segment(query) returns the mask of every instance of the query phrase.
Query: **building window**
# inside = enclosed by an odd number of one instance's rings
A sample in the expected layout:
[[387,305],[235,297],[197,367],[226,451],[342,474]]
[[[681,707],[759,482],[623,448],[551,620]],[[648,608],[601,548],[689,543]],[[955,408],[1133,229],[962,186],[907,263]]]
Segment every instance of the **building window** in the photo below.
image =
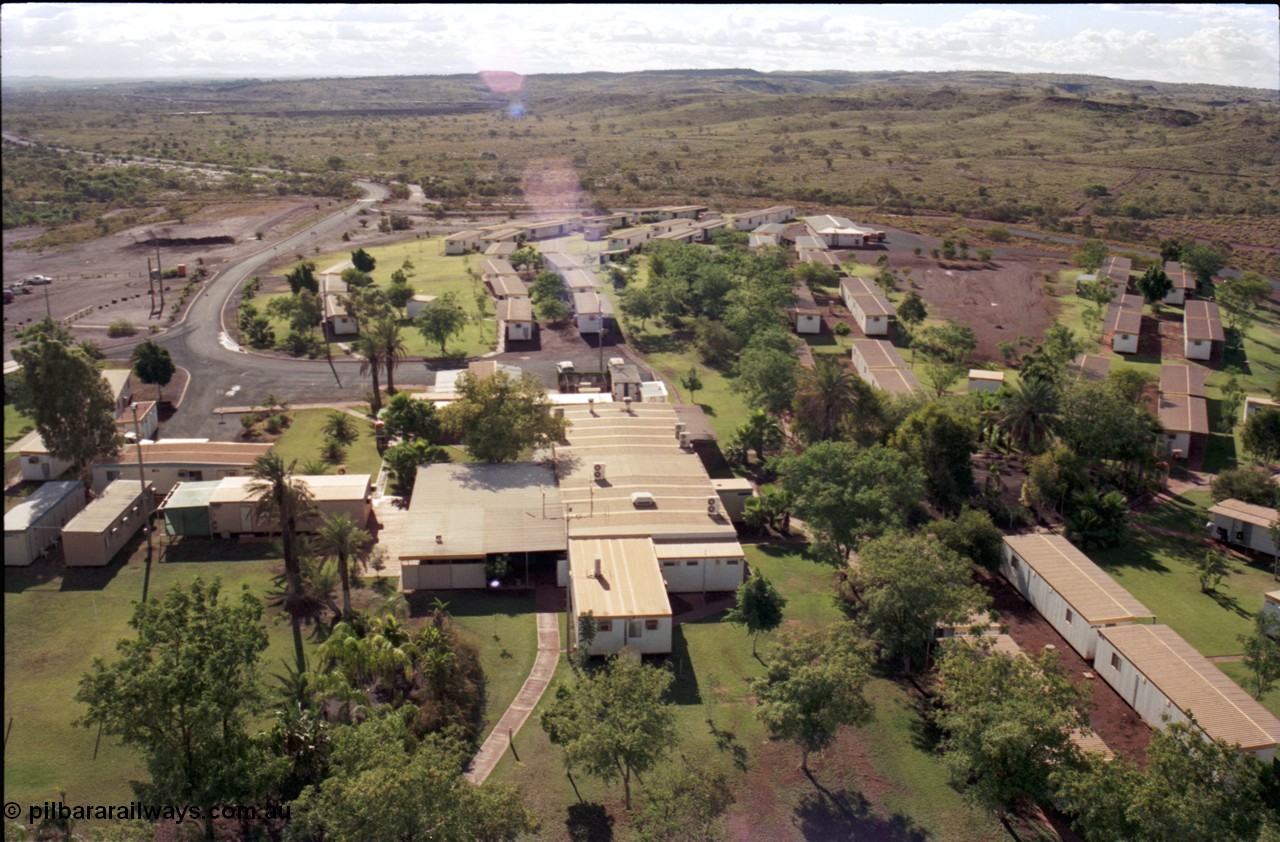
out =
[[727,565],[735,566],[739,564],[739,560],[737,559],[731,559],[727,560]]
[[39,457],[31,456],[33,457],[28,457],[28,464],[33,464],[31,465],[39,464],[40,460]]
[[1072,624],[1074,620],[1074,615],[1072,610],[1068,608],[1066,611],[1065,616],[1066,621],[1068,624]]
[[651,631],[656,631],[658,628],[658,619],[646,619],[645,622],[645,629]]
[[1111,668],[1118,671],[1120,668],[1120,660],[1117,653],[1112,652],[1110,659]]
[[669,567],[673,567],[677,566],[677,562],[673,561],[663,561],[661,566],[665,568]]
[[639,638],[643,636],[644,621],[638,619],[634,619],[632,620],[628,620],[628,628],[627,630],[628,638]]
[[695,560],[689,560],[685,562],[687,566],[698,566],[699,562]]
[[610,620],[599,620],[597,623],[597,632],[612,632],[612,624]]

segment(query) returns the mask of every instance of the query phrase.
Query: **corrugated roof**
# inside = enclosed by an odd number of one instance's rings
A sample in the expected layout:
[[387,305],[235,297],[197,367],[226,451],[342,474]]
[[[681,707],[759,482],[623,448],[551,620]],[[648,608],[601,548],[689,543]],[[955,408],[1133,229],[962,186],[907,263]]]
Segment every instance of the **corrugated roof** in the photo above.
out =
[[1280,721],[1169,627],[1162,625],[1132,625],[1100,629],[1099,634],[1149,680],[1179,709],[1190,712],[1208,737],[1240,745],[1244,750],[1254,750],[1273,746],[1280,742]]
[[486,281],[490,286],[495,296],[512,297],[528,297],[529,293],[528,285],[516,274],[506,274],[494,276],[487,276]]
[[1099,355],[1081,355],[1071,362],[1070,370],[1076,375],[1077,379],[1104,380],[1108,375],[1112,358]]
[[1173,289],[1192,290],[1196,289],[1196,280],[1194,276],[1177,262],[1170,261],[1165,263],[1164,268],[1165,273],[1169,277],[1173,284]]
[[533,322],[532,302],[526,298],[509,298],[496,302],[495,313],[497,321]]
[[565,271],[563,275],[563,279],[566,285],[571,289],[598,289],[601,285],[599,280],[594,273],[582,268],[573,268]]
[[563,551],[566,547],[566,534],[560,497],[553,472],[545,466],[531,463],[477,464],[437,464],[420,466],[416,477],[402,549],[401,559],[474,558],[493,553]]
[[[369,494],[371,487],[371,474],[346,474],[342,475],[295,475],[295,479],[299,480],[310,490],[315,502],[334,501],[352,501],[365,499]],[[251,476],[229,476],[219,480],[219,486],[210,499],[210,503],[219,504],[255,501],[258,496],[251,493],[247,488],[256,480]]]
[[477,228],[470,230],[464,230],[450,234],[444,239],[448,242],[462,242],[479,238],[483,232]]
[[1118,257],[1108,257],[1099,274],[1127,286],[1130,276],[1132,265],[1130,258]]
[[1190,340],[1203,341],[1224,341],[1225,336],[1221,323],[1220,311],[1217,303],[1198,300],[1194,300],[1186,302],[1184,314],[1184,327],[1186,338]]
[[1205,383],[1209,374],[1208,370],[1199,366],[1185,365],[1161,365],[1159,391],[1166,394],[1178,394],[1199,397],[1205,397]]
[[170,491],[157,509],[161,510],[168,509],[206,508],[220,482],[218,479],[211,481],[187,482],[177,483]]
[[877,387],[891,394],[911,394],[923,389],[923,386],[917,377],[909,370],[900,368],[884,369],[871,369],[869,375]]
[[562,273],[572,269],[581,269],[582,265],[576,256],[561,252],[551,251],[544,251],[542,254],[543,263],[545,269],[559,273]]
[[1129,593],[1064,537],[1050,534],[1007,535],[1003,541],[1090,624],[1154,618],[1153,613]]
[[743,558],[743,551],[741,545],[736,539],[719,538],[701,539],[688,539],[684,540],[655,538],[653,542],[654,554],[658,559],[713,558]]
[[856,294],[879,294],[880,290],[869,280],[865,278],[857,276],[845,276],[840,279],[840,287],[842,296]]
[[118,400],[125,390],[127,386],[132,372],[130,369],[106,369],[101,372],[102,377],[108,384],[113,396],[113,399]]
[[249,466],[259,457],[270,451],[271,444],[232,442],[160,442],[138,445],[125,445],[114,459],[96,460],[95,465],[127,465],[136,466],[138,460],[137,449],[141,445],[144,464],[148,466],[173,465],[226,465]]
[[[138,480],[118,479],[110,483],[99,497],[93,500],[63,528],[63,533],[80,533],[99,534],[129,509],[136,506],[139,518],[145,516],[140,501],[143,490],[142,484]],[[148,482],[146,487],[154,489],[154,485]]]
[[852,341],[852,350],[856,356],[860,356],[868,369],[891,368],[906,368],[906,361],[891,343],[885,340],[859,338]]
[[851,308],[856,308],[866,316],[892,316],[896,313],[892,305],[883,295],[876,293],[874,294],[853,294],[848,297],[848,302]]
[[83,494],[83,484],[80,480],[47,482],[36,489],[24,500],[5,513],[4,518],[4,532],[22,532],[32,525],[37,524],[42,517],[70,495],[77,492]]
[[1140,296],[1124,294],[1113,301],[1109,307],[1107,318],[1107,329],[1112,332],[1131,334],[1139,334],[1141,330],[1143,300]]
[[1208,509],[1211,514],[1217,514],[1264,528],[1269,529],[1277,520],[1280,516],[1276,509],[1229,498],[1218,503]]
[[33,429],[5,449],[5,453],[18,454],[48,454],[49,452],[39,432]]
[[519,250],[519,244],[511,241],[502,241],[489,244],[484,251],[484,255],[494,257],[507,257]]
[[1004,372],[981,369],[971,369],[968,373],[968,379],[998,382],[1003,382],[1005,378]]
[[505,259],[501,258],[491,258],[485,260],[482,265],[482,274],[487,278],[491,276],[515,274],[515,270],[511,263]]
[[[570,582],[575,610],[580,614],[591,612],[597,618],[670,617],[672,612],[652,542],[647,538],[616,538],[576,538],[569,541]],[[595,578],[595,560],[599,556],[601,577]]]
[[614,312],[612,301],[596,292],[573,293],[573,300],[574,312],[579,315],[595,315],[612,316]]
[[1195,398],[1188,395],[1170,395],[1160,394],[1160,424],[1167,430],[1177,433],[1196,433],[1207,436],[1209,432],[1209,408],[1204,398]]

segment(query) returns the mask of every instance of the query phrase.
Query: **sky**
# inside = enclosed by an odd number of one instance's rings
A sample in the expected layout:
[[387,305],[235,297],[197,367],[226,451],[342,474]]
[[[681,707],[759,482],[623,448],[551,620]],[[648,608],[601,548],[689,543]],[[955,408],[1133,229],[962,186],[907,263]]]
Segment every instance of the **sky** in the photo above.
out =
[[0,75],[83,79],[301,77],[449,74],[501,69],[524,74],[688,68],[750,68],[758,70],[830,70],[1063,72],[1171,82],[1201,82],[1280,90],[1280,29],[1276,4],[878,5],[450,5],[5,3],[0,10]]

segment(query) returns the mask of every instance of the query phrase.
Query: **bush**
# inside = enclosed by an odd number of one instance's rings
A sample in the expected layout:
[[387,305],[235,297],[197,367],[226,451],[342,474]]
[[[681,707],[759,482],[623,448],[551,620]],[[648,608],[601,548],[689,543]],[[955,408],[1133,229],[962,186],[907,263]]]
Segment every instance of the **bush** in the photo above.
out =
[[319,338],[310,332],[304,333],[296,331],[292,331],[278,343],[278,349],[284,351],[295,357],[302,357],[315,358],[323,352],[323,344]]
[[1270,507],[1280,505],[1280,488],[1272,483],[1268,470],[1261,468],[1245,468],[1226,469],[1213,480],[1211,486],[1212,498],[1216,502],[1231,498],[1252,504]]
[[322,457],[325,461],[331,464],[339,464],[344,460],[347,450],[341,442],[334,439],[327,439],[321,450]]
[[256,414],[252,413],[248,413],[240,415],[240,421],[244,435],[251,435],[259,420]]
[[279,416],[273,416],[268,417],[265,422],[265,430],[267,433],[272,435],[280,433],[282,428],[278,420]]
[[839,336],[847,336],[853,331],[848,324],[844,322],[837,322],[834,328],[834,332]]
[[107,331],[109,337],[116,338],[131,336],[135,335],[136,329],[132,322],[125,320],[118,320],[109,325]]

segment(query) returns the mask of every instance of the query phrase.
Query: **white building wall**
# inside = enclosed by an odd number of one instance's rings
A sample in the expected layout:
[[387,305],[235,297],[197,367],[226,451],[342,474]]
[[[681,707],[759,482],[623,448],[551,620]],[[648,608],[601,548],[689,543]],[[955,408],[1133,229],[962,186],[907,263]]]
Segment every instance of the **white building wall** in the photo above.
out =
[[1186,432],[1166,433],[1166,444],[1169,452],[1180,451],[1182,458],[1187,458],[1190,448],[1190,433]]
[[48,454],[24,454],[20,456],[21,466],[21,475],[24,480],[40,482],[54,480],[71,467],[71,463],[57,459]]
[[603,328],[603,320],[601,316],[597,315],[587,315],[578,315],[575,320],[580,333],[600,333]]
[[[657,618],[611,618],[597,620],[597,633],[590,650],[591,655],[606,655],[615,653],[625,646],[632,645],[642,654],[669,654],[672,650],[672,620],[669,616]],[[655,624],[657,628],[651,629],[647,627],[648,622]],[[607,630],[599,628],[602,623],[608,623]],[[576,636],[576,623],[573,632]]]
[[517,321],[505,322],[507,330],[506,336],[507,340],[520,341],[528,340],[532,338],[532,324],[529,322]]
[[401,585],[404,590],[484,589],[487,585],[483,562],[426,563],[428,562],[403,562],[401,569]]
[[1087,660],[1092,659],[1097,645],[1098,638],[1097,631],[1024,561],[1015,556],[1007,544],[1002,547],[1001,572],[1038,611],[1067,641],[1072,647]]
[[[218,480],[228,476],[248,474],[249,466],[219,465],[154,465],[146,463],[144,450],[144,468],[147,481],[153,484],[158,496],[157,500],[162,499],[178,482]],[[114,479],[139,479],[138,466],[134,463],[129,465],[112,464],[92,466],[92,484],[95,494],[101,494]],[[195,476],[191,475],[193,471],[199,473]]]
[[1184,353],[1187,359],[1206,360],[1210,360],[1212,353],[1212,342],[1205,340],[1184,340]]
[[1132,354],[1136,354],[1138,350],[1138,336],[1135,334],[1117,333],[1113,334],[1112,340],[1113,350],[1119,353]]
[[1269,529],[1234,519],[1224,515],[1212,514],[1211,518],[1216,527],[1227,530],[1227,543],[1235,544],[1265,554],[1271,555],[1276,553],[1277,549],[1271,538]]
[[887,334],[888,326],[888,320],[885,316],[868,316],[859,308],[853,305],[850,309],[863,333],[869,336],[882,335]]
[[1104,638],[1099,638],[1094,662],[1095,672],[1107,682],[1139,715],[1145,722],[1154,728],[1161,728],[1164,724],[1163,717],[1168,716],[1170,722],[1185,722],[1189,719],[1143,674]]
[[698,593],[710,591],[733,591],[742,583],[744,566],[742,559],[716,558],[718,559],[665,559],[660,562],[662,575],[668,593]]
[[28,566],[61,540],[61,528],[86,506],[85,495],[82,486],[44,514],[40,520],[23,531],[5,532],[4,561],[5,566]]
[[821,331],[822,320],[820,316],[808,314],[797,314],[795,321],[795,329],[798,334],[819,334]]

